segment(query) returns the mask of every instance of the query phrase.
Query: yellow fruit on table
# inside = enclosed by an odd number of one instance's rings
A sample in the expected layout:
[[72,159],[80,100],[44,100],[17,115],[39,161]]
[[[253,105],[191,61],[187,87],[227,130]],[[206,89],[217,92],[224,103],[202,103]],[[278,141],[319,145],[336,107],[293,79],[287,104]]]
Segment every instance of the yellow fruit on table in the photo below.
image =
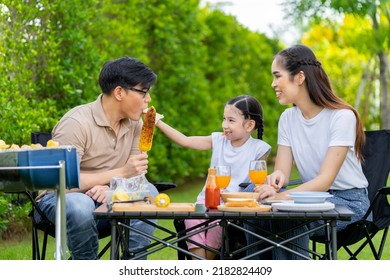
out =
[[55,141],[51,139],[49,141],[48,139],[46,146],[49,147],[54,147],[59,146],[59,142]]
[[170,197],[168,195],[164,193],[161,193],[157,195],[155,199],[155,205],[158,207],[168,207],[170,203]]
[[131,198],[127,193],[123,192],[114,192],[112,197],[112,201],[124,201],[131,200]]

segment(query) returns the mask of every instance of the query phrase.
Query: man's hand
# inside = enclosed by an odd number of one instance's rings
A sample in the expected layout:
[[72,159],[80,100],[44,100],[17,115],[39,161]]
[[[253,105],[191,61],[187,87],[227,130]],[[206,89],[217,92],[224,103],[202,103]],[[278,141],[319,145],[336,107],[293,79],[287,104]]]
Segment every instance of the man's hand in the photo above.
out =
[[135,155],[131,155],[123,168],[123,172],[124,174],[122,177],[128,178],[143,174],[146,174],[148,169],[148,157],[147,153],[140,153],[142,154]]
[[97,185],[93,187],[86,192],[86,195],[90,196],[93,200],[98,202],[101,203],[105,203],[106,201],[105,191],[109,189],[109,186],[107,185]]

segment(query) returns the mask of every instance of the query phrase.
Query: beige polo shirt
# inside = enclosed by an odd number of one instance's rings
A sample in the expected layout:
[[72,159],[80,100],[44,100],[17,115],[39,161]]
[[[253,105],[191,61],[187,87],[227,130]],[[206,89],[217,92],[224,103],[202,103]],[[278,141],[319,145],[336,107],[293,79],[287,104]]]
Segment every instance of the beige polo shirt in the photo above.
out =
[[134,121],[127,119],[122,120],[118,137],[110,126],[105,116],[101,103],[102,93],[94,102],[87,104],[78,106],[72,109],[64,115],[52,131],[53,139],[63,145],[71,145],[75,146],[80,157],[80,171],[88,173],[96,173],[100,171],[105,171],[121,167],[125,164],[128,158],[132,154],[140,154],[138,146],[140,134],[142,127],[142,120]]

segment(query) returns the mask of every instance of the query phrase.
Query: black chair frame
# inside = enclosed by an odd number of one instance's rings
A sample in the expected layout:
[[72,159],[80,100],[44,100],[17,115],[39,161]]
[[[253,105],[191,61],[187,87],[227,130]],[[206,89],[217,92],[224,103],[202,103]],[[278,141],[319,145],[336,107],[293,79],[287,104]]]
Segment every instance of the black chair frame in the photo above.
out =
[[[365,161],[362,166],[365,175],[369,183],[368,190],[368,194],[370,201],[370,206],[363,218],[350,224],[343,230],[337,232],[337,249],[343,248],[349,255],[349,260],[357,260],[357,257],[368,244],[375,260],[380,260],[385,246],[390,224],[390,206],[388,199],[390,192],[390,187],[386,185],[390,171],[390,130],[378,130],[376,131],[366,131],[366,143],[363,150]],[[312,237],[313,250],[316,251],[316,243],[324,243],[324,237]],[[379,245],[376,249],[373,238],[381,232],[382,234]],[[350,246],[356,244],[361,241],[363,242],[354,251]],[[371,216],[373,217],[372,221],[368,218]]]

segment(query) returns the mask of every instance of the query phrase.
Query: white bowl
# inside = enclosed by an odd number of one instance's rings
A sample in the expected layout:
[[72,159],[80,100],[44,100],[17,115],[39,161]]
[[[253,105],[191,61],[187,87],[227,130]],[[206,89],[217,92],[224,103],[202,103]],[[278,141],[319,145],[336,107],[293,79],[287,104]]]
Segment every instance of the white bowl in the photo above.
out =
[[303,204],[308,204],[323,203],[325,202],[327,198],[333,197],[333,195],[332,195],[327,192],[318,192],[312,191],[314,192],[293,192],[288,195],[294,200],[294,203]]
[[258,200],[259,196],[259,193],[253,192],[227,192],[225,193],[221,193],[222,200],[226,203],[228,198],[243,199],[254,199]]

